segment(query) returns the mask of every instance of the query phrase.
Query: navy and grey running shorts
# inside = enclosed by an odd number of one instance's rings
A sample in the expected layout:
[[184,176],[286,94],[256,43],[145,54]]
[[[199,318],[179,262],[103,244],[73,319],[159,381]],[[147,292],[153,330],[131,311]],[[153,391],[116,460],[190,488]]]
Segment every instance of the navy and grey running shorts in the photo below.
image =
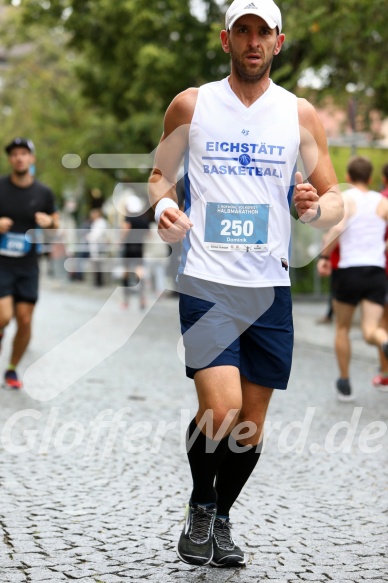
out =
[[198,370],[217,366],[230,365],[237,367],[242,375],[255,384],[271,388],[286,389],[291,368],[293,345],[293,327],[291,294],[289,286],[261,288],[244,288],[225,285],[179,274],[178,282],[181,329],[185,349],[186,375],[192,379]]

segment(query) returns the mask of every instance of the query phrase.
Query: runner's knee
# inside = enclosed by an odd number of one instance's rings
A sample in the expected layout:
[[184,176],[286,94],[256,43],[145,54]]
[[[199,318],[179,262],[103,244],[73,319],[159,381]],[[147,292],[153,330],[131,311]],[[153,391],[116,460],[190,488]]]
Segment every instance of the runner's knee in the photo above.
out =
[[10,322],[12,318],[12,314],[0,314],[0,329],[1,329],[7,326]]
[[[239,411],[239,407],[228,407],[222,404],[220,404],[211,409],[207,409],[204,413],[199,412],[197,419],[197,424],[203,427],[202,431],[209,436],[213,437],[220,432],[222,433],[221,438],[229,433],[235,425],[238,418]],[[205,424],[206,426],[206,432],[205,429]]]
[[17,320],[18,328],[21,329],[29,329],[31,325],[32,318],[31,314],[27,314],[22,313],[24,314],[20,314],[17,316]]

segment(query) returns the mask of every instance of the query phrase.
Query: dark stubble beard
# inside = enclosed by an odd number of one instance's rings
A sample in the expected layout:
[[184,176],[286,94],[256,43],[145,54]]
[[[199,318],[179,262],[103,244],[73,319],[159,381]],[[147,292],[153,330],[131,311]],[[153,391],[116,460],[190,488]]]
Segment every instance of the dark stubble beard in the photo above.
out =
[[29,169],[25,169],[21,170],[14,170],[14,174],[19,177],[23,177],[27,175],[29,173]]
[[273,54],[262,64],[259,70],[254,73],[250,73],[247,69],[243,63],[242,59],[238,58],[231,49],[230,53],[231,59],[233,66],[234,71],[239,80],[245,83],[254,84],[261,80],[267,72],[271,67],[274,56]]

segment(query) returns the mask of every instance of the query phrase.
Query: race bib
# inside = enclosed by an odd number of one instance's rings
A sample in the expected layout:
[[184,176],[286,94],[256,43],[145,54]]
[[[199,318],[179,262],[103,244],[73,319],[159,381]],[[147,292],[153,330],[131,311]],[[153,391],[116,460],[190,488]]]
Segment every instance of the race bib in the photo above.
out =
[[269,204],[246,204],[212,203],[207,203],[205,225],[205,236],[204,245],[206,249],[216,251],[266,251],[268,248],[268,238]]
[[27,238],[26,234],[8,232],[10,233],[5,233],[0,236],[0,255],[12,257],[21,257],[27,254],[31,249],[31,242]]

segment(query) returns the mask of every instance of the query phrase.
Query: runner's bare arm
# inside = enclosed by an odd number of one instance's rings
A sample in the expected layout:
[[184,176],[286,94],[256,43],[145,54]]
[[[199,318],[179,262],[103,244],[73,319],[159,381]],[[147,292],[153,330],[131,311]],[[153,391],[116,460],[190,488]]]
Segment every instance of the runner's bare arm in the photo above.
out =
[[316,217],[319,203],[321,217],[311,224],[319,228],[329,228],[339,222],[343,217],[344,211],[342,197],[335,172],[329,155],[326,136],[324,129],[313,106],[304,99],[298,99],[298,110],[300,130],[300,153],[309,182],[305,184],[301,175],[297,172],[294,199],[296,209],[303,222],[308,222]]
[[[170,200],[177,205],[176,184],[178,171],[188,144],[188,134],[195,106],[198,90],[191,88],[176,96],[166,111],[164,122],[164,131],[156,153],[154,165],[149,181],[149,197],[151,205],[154,209],[160,200],[165,199]],[[167,242],[175,242],[181,240],[192,225],[186,214],[173,205],[165,209],[161,214],[158,226],[161,238]]]
[[59,227],[60,220],[59,218],[59,214],[58,212],[54,212],[54,213],[50,215],[52,220],[52,224],[50,228],[53,229],[58,229]]
[[13,224],[13,220],[7,217],[1,217],[0,220],[0,234],[3,234],[9,231]]

